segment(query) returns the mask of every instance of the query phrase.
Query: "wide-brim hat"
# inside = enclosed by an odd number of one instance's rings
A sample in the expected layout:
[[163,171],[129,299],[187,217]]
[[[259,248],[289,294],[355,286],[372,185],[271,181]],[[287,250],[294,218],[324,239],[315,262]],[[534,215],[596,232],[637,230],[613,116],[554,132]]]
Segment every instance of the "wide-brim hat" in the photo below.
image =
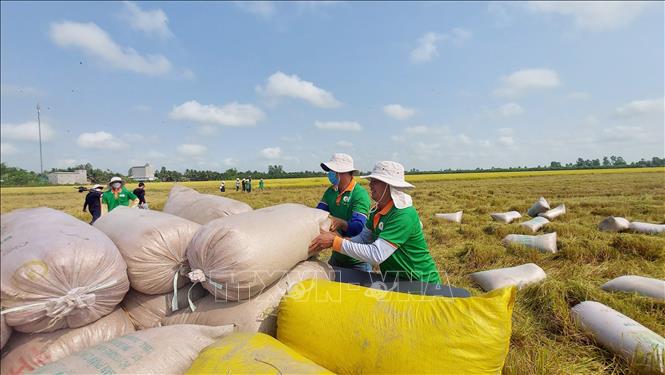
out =
[[353,159],[350,155],[342,153],[336,153],[332,155],[330,160],[326,162],[320,164],[321,168],[325,171],[333,171],[339,173],[345,173],[350,172],[357,171],[353,163]]
[[94,190],[99,189],[103,189],[103,186],[99,184],[97,184],[93,186],[92,189]]
[[109,185],[115,182],[120,182],[122,183],[123,181],[121,177],[115,176],[116,177],[112,177],[109,183]]
[[398,189],[411,188],[415,186],[405,181],[404,168],[400,163],[389,161],[379,161],[374,167],[370,175],[362,176],[360,178],[371,179],[376,179]]

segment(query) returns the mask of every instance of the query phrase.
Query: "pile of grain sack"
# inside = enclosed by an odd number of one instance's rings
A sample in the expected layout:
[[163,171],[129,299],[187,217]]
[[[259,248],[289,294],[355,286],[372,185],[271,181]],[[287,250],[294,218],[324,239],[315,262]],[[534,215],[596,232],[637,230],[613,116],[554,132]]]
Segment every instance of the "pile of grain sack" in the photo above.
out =
[[1,374],[19,374],[34,371],[76,373],[185,373],[202,349],[232,332],[276,334],[276,311],[283,296],[292,286],[305,279],[332,279],[333,271],[327,264],[307,260],[309,242],[324,229],[329,229],[330,223],[326,212],[295,204],[286,204],[255,210],[243,203],[231,199],[202,194],[177,184],[171,191],[164,212],[118,207],[91,226],[63,212],[47,208],[20,209],[2,215],[1,263],[2,347]]

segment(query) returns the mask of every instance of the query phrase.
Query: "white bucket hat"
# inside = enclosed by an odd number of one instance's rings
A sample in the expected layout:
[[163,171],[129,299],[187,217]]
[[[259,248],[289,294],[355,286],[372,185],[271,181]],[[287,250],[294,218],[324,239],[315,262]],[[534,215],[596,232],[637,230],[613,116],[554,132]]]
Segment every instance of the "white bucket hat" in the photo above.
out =
[[400,209],[412,206],[412,199],[410,195],[403,191],[403,189],[415,187],[413,185],[405,181],[404,172],[404,167],[399,163],[391,161],[379,161],[374,167],[370,175],[360,177],[370,179],[376,179],[382,181],[390,186],[390,194],[396,208]]
[[331,170],[335,172],[342,173],[352,172],[357,170],[353,164],[353,159],[350,155],[342,153],[335,153],[328,162],[322,163],[320,164],[322,169],[326,171],[330,171]]
[[109,183],[109,185],[115,182],[120,182],[122,183],[123,181],[121,177],[120,177],[114,176],[116,177],[112,177]]
[[103,189],[103,186],[99,184],[97,184],[93,186],[92,189],[94,190],[99,189]]

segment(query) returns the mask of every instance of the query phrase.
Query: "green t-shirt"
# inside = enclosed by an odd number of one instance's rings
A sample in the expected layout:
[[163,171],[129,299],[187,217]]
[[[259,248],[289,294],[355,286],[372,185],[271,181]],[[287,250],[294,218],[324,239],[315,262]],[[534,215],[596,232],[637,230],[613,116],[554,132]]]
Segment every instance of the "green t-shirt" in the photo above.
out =
[[387,213],[379,218],[376,228],[374,226],[374,219],[377,213],[371,213],[366,225],[376,236],[397,246],[395,252],[379,266],[382,274],[398,272],[400,278],[406,280],[412,279],[435,284],[442,284],[434,261],[430,253],[422,231],[418,214],[413,206],[398,210],[394,205]]
[[125,206],[129,206],[129,201],[137,199],[136,195],[128,190],[123,186],[118,194],[117,200],[114,195],[112,190],[108,190],[102,194],[102,203],[107,205],[109,212],[120,205]]
[[[346,191],[339,195],[337,190],[332,186],[325,191],[320,202],[327,204],[329,213],[334,217],[347,221],[351,219],[354,212],[367,217],[370,207],[370,197],[366,190],[354,180],[350,183],[354,185],[350,190],[348,186]],[[343,267],[350,267],[364,262],[334,251],[331,257],[339,265]],[[344,235],[344,233],[339,234]]]

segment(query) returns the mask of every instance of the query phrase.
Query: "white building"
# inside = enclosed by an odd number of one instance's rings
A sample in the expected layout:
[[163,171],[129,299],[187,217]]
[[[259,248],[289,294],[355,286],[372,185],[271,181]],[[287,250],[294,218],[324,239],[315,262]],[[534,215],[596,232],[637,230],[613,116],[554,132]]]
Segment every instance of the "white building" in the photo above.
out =
[[87,184],[87,173],[85,169],[81,169],[73,172],[54,172],[48,173],[48,180],[50,184]]
[[154,174],[155,172],[154,168],[148,163],[143,166],[136,166],[132,167],[129,171],[129,177],[134,180],[139,181],[153,181],[156,179]]

